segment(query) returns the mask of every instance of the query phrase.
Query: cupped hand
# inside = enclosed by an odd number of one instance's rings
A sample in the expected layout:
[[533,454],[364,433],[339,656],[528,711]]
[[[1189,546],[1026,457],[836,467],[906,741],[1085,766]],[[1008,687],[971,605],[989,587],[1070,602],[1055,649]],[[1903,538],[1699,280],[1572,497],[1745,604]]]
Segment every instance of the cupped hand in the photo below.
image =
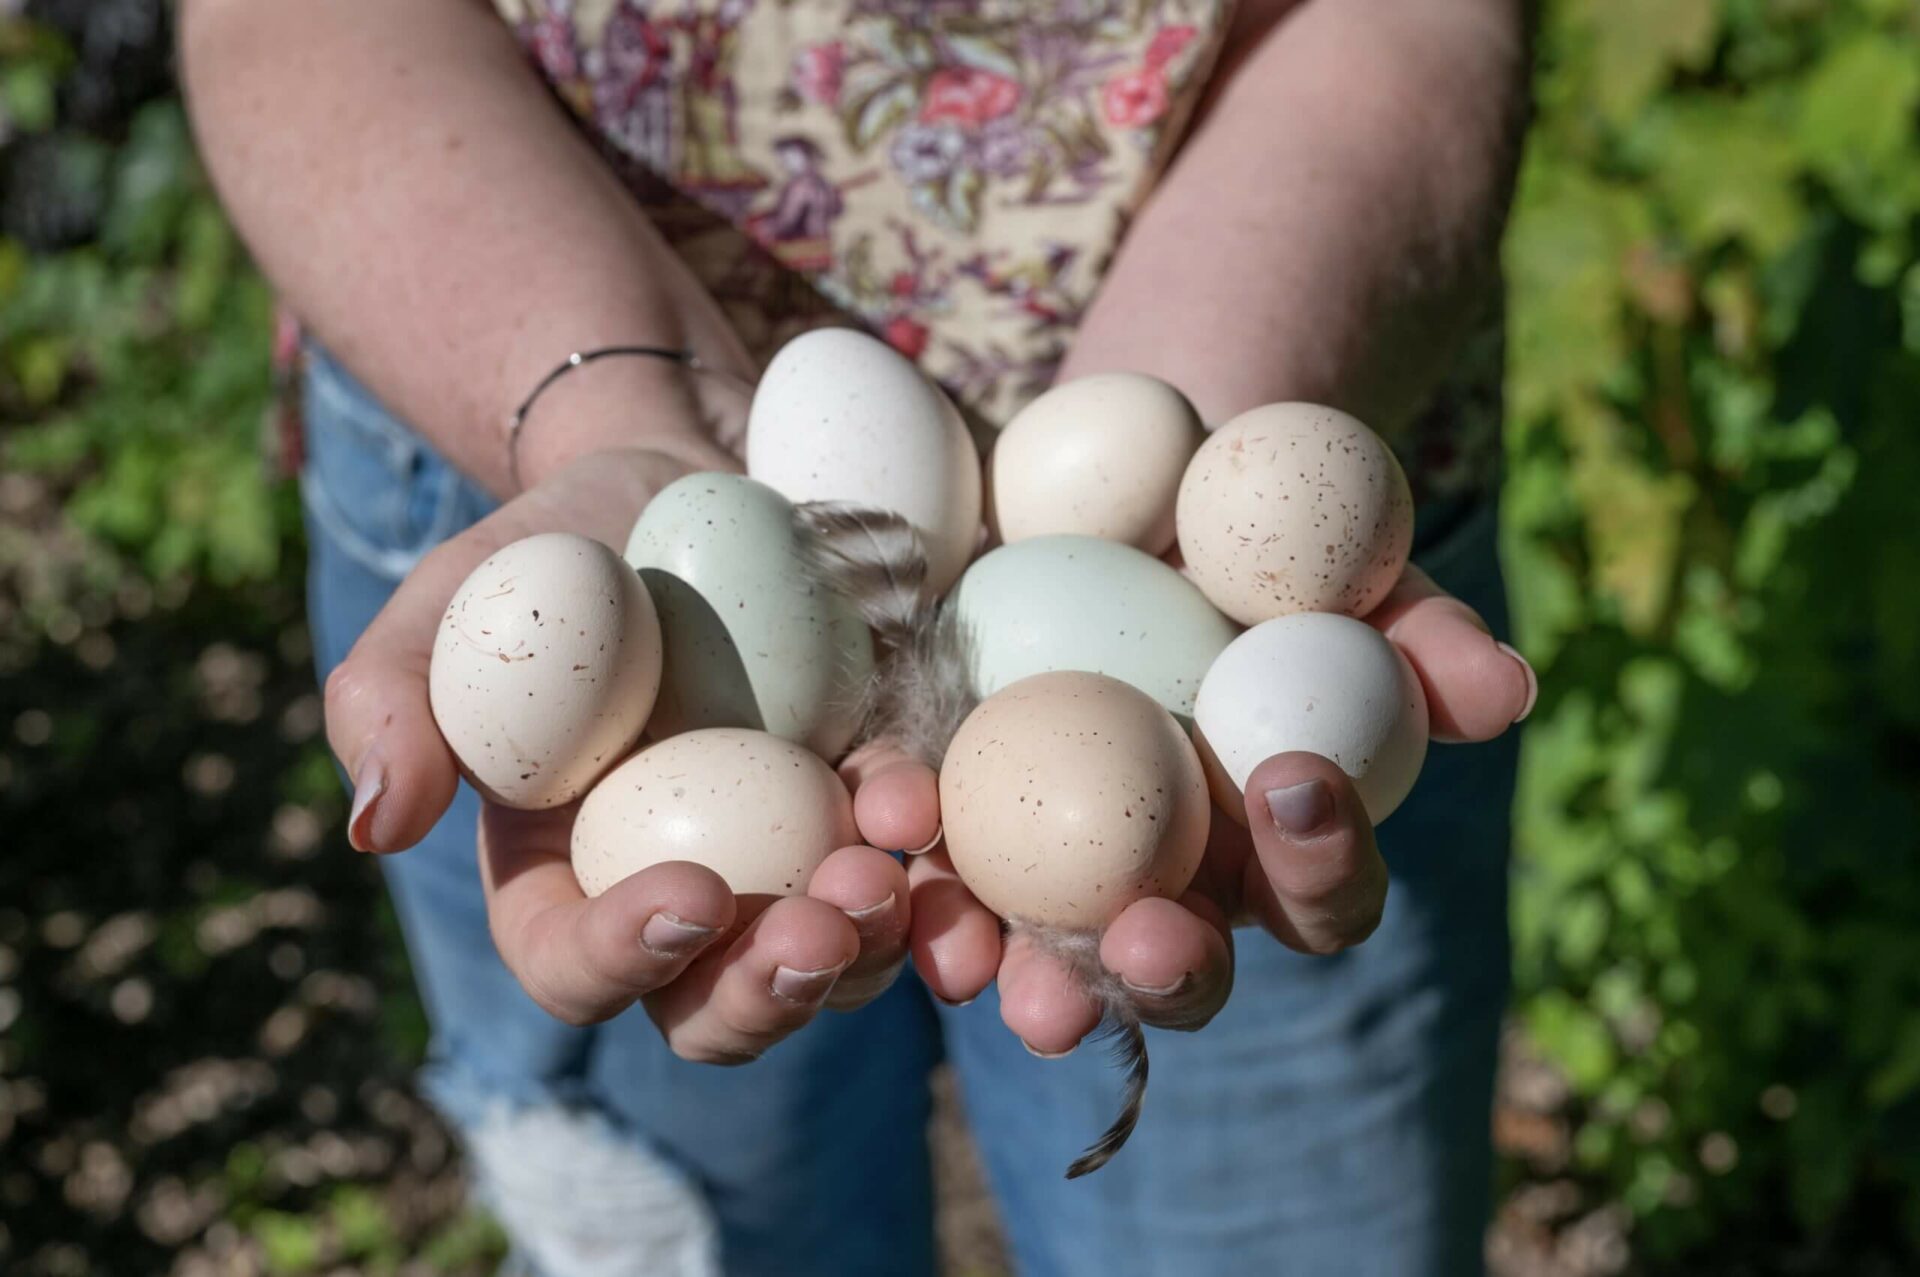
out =
[[[570,867],[570,832],[577,804],[538,813],[487,804],[483,808],[479,839],[480,870],[493,938],[506,965],[538,1004],[569,1024],[601,1022],[640,1002],[678,1055],[699,1061],[732,1062],[753,1058],[827,1006],[854,1007],[883,991],[905,959],[911,893],[905,872],[893,858],[864,845],[840,849],[816,871],[807,896],[782,899],[757,912],[744,907],[714,871],[681,861],[653,866],[594,898],[584,896]],[[520,538],[553,530],[584,534],[619,549],[647,500],[675,479],[698,470],[737,470],[737,462],[717,446],[689,441],[668,450],[599,451],[571,462],[422,559],[326,683],[326,724],[330,744],[356,785],[349,838],[362,851],[398,852],[419,842],[449,808],[459,781],[458,766],[436,727],[428,699],[429,660],[441,615],[468,573],[493,552]],[[856,765],[845,773],[857,784],[862,774]]]
[[[1242,795],[1244,822],[1217,811],[1202,867],[1180,900],[1146,899],[1129,906],[1103,933],[1100,960],[1128,987],[1143,1023],[1174,1029],[1199,1029],[1224,1006],[1233,984],[1233,923],[1255,922],[1284,944],[1303,952],[1326,955],[1363,942],[1381,922],[1389,877],[1353,782],[1331,760],[1297,752],[1270,758],[1254,770]],[[917,972],[936,997],[963,1004],[997,981],[1004,1022],[1036,1053],[1049,1056],[1069,1051],[1098,1026],[1101,1011],[1060,962],[1018,936],[1004,940],[999,921],[966,890],[943,849],[910,862],[914,916],[911,946]],[[1537,689],[1533,672],[1515,650],[1498,642],[1471,609],[1412,567],[1368,620],[1400,648],[1422,681],[1435,740],[1468,743],[1493,739],[1530,712]],[[911,808],[913,833],[938,824],[937,797],[930,772],[915,777],[909,764],[896,764],[888,774],[889,803]]]

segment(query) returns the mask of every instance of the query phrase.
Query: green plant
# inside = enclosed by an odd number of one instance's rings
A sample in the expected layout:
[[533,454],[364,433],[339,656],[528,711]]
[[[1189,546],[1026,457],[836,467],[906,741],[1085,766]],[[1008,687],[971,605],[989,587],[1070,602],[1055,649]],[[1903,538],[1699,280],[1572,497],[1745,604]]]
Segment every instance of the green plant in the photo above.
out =
[[[63,251],[33,253],[17,239],[0,239],[0,413],[20,423],[5,438],[7,467],[41,475],[64,492],[66,513],[73,526],[153,579],[206,578],[221,586],[265,579],[278,573],[297,528],[297,511],[285,486],[266,483],[259,435],[270,392],[271,303],[264,284],[249,266],[198,167],[179,103],[162,99],[141,107],[115,146],[85,134],[56,132],[53,117],[33,106],[52,88],[28,90],[66,62],[59,43],[16,37],[23,50],[0,79],[7,99],[24,98],[31,109],[13,114],[13,128],[30,130],[98,195],[96,236]],[[17,185],[8,202],[31,224],[32,202],[61,196]]]
[[1514,302],[1507,552],[1524,646],[1541,666],[1544,691],[1523,764],[1516,913],[1521,1013],[1536,1045],[1566,1070],[1579,1099],[1575,1163],[1632,1206],[1644,1254],[1673,1256],[1713,1237],[1717,1254],[1772,1247],[1828,1257],[1844,1244],[1920,1255],[1920,1139],[1920,591],[1920,544],[1909,493],[1920,472],[1920,258],[1920,9],[1902,0],[1566,0],[1549,8],[1543,31],[1539,113],[1508,251]]

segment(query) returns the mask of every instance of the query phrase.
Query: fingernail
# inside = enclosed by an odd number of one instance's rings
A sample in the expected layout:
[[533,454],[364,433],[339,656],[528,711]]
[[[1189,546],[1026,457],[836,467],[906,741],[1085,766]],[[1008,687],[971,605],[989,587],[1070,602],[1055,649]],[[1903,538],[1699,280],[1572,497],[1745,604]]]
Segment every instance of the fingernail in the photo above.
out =
[[887,897],[875,904],[860,909],[850,910],[843,910],[846,916],[858,923],[871,921],[882,917],[893,909],[897,902],[895,893],[890,893]]
[[1021,1043],[1028,1053],[1043,1060],[1057,1060],[1072,1054],[1077,1047],[1077,1043],[1063,1051],[1055,1052],[1045,1052],[1024,1041],[1024,1038]]
[[950,999],[928,990],[932,997],[946,1007],[957,1009],[972,1005],[978,999],[972,998],[961,1000]]
[[1143,986],[1123,979],[1122,983],[1130,992],[1144,996],[1158,998],[1170,998],[1186,992],[1193,983],[1192,973],[1185,973],[1174,982],[1160,987]]
[[804,1006],[816,1004],[824,999],[848,964],[843,963],[829,967],[808,971],[799,971],[783,966],[777,967],[770,982],[773,995],[778,999],[793,1005]]
[[897,899],[895,893],[889,893],[887,897],[878,903],[859,909],[842,910],[846,917],[854,924],[856,931],[863,939],[876,936],[885,931],[897,905]]
[[378,802],[387,790],[388,776],[383,760],[376,754],[365,759],[355,780],[353,797],[348,826],[349,843],[356,851],[369,852],[374,850],[371,840],[371,828]]
[[639,937],[642,947],[656,956],[669,959],[677,959],[695,953],[717,934],[717,929],[690,923],[670,913],[662,911],[651,916],[644,925]]
[[908,856],[913,856],[925,854],[939,845],[944,836],[944,825],[937,825],[936,830],[930,841],[920,848],[914,849],[903,849],[901,854]]
[[1266,798],[1270,813],[1275,824],[1282,832],[1297,836],[1307,835],[1328,822],[1334,814],[1334,803],[1330,788],[1324,781],[1317,778],[1288,788],[1267,791]]
[[1512,722],[1517,723],[1524,721],[1530,714],[1535,705],[1539,691],[1537,675],[1532,666],[1520,652],[1507,643],[1500,642],[1496,645],[1517,663],[1524,673],[1527,685],[1527,692],[1524,705]]

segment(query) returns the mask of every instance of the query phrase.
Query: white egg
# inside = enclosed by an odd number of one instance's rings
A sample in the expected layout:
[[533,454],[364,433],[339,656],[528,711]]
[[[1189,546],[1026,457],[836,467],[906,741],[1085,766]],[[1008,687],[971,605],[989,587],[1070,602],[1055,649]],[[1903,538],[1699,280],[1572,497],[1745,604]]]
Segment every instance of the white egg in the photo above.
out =
[[1007,544],[1042,535],[1079,534],[1123,542],[1157,557],[1173,545],[1175,502],[1183,473],[1205,436],[1198,414],[1179,390],[1153,377],[1126,372],[1085,376],[1053,387],[1017,414],[998,434],[991,457],[989,506],[997,534]]
[[654,739],[711,726],[759,729],[805,745],[825,758],[837,757],[854,737],[863,687],[875,667],[871,634],[851,603],[814,583],[798,564],[792,504],[772,489],[747,477],[700,473],[677,480],[653,498],[632,531],[625,551],[659,610],[665,662],[661,691],[648,731]]
[[634,755],[595,786],[581,807],[572,831],[570,858],[583,892],[594,897],[635,872],[667,861],[690,861],[715,870],[738,896],[790,896],[804,894],[814,870],[834,851],[859,842],[847,790],[829,766],[801,746],[761,732],[722,728],[690,732],[651,745]]
[[1237,819],[1245,820],[1242,793],[1255,767],[1276,754],[1303,751],[1327,757],[1353,778],[1367,814],[1376,824],[1392,813],[1411,790],[1423,764],[1428,742],[1428,709],[1417,676],[1399,650],[1373,627],[1341,615],[1297,614],[1264,622],[1236,638],[1212,665],[1201,686],[1195,712],[1197,735],[1213,781],[1216,802]]
[[1211,819],[1206,780],[1192,744],[1172,715],[1134,687],[1098,674],[1062,670],[1019,681],[981,703],[965,721],[946,754],[939,777],[945,843],[955,870],[978,899],[1000,917],[1073,930],[1100,930],[1134,901],[1150,896],[1178,897],[1192,880],[1205,849]]
[[1246,626],[1295,612],[1333,612],[1363,617],[1384,598],[1401,576],[1412,544],[1413,506],[1406,477],[1387,444],[1362,423],[1337,409],[1291,402],[1254,409],[1220,426],[1195,454],[1182,481],[1177,504],[1178,539],[1189,574],[1218,608]]
[[1168,564],[1130,546],[1087,536],[1050,536],[1026,540],[991,551],[968,568],[947,604],[966,638],[976,691],[984,697],[1033,674],[1055,670],[1076,670],[1109,675],[1141,689],[1176,715],[1191,716],[1201,678],[1238,631],[1186,578]]
[[795,502],[840,501],[897,513],[916,527],[927,549],[934,588],[943,591],[955,580],[976,547],[981,530],[981,474],[978,454],[962,419],[948,397],[912,363],[881,341],[854,330],[835,328],[804,333],[784,346],[772,361],[756,389],[748,418],[747,473]]
[[513,542],[482,562],[456,591],[441,621],[430,661],[429,700],[440,731],[474,786],[494,801],[524,810],[548,808],[569,802],[633,747],[653,707],[661,675],[661,635],[654,607],[637,574],[610,549],[586,537],[552,532]]

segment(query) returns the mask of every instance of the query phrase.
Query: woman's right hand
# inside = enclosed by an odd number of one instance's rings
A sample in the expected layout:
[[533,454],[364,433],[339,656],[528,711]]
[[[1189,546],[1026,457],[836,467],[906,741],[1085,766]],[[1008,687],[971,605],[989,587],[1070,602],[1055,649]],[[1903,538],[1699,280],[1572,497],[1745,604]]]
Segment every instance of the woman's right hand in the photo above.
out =
[[[840,849],[815,873],[808,896],[781,899],[754,917],[743,916],[731,891],[714,871],[682,861],[655,865],[589,900],[577,885],[569,860],[570,830],[578,804],[530,813],[487,803],[480,822],[479,861],[493,939],[506,965],[538,1004],[569,1024],[595,1024],[641,1002],[678,1056],[724,1064],[752,1059],[811,1019],[822,1006],[855,1006],[882,993],[904,961],[910,899],[906,874],[894,859],[867,846]],[[572,531],[620,548],[641,508],[663,487],[695,469],[734,468],[726,452],[705,444],[675,455],[641,448],[590,453],[573,460],[422,560],[326,682],[326,723],[330,744],[355,783],[349,838],[360,851],[398,852],[419,842],[448,809],[460,781],[457,766],[434,721],[427,692],[430,657],[440,618],[457,588],[480,562],[511,541],[541,532]],[[887,834],[864,821],[863,837]]]

